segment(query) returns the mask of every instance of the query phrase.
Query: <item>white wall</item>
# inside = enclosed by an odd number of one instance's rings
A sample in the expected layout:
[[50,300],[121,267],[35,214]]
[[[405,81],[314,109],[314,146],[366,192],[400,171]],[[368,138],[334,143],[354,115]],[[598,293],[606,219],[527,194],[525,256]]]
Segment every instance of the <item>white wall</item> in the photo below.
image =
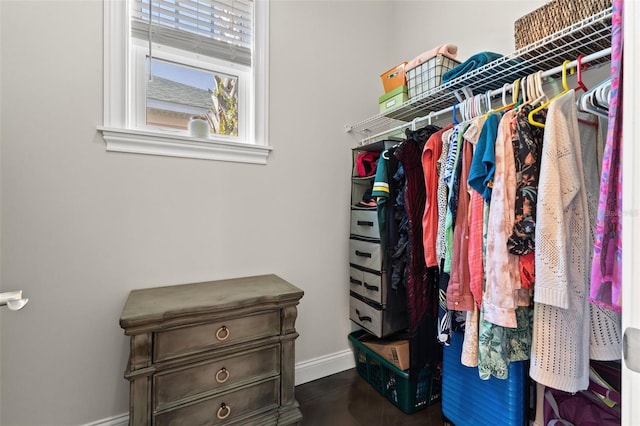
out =
[[[337,1],[271,1],[271,143],[274,148],[267,167],[105,152],[104,143],[96,128],[102,118],[102,3],[98,1],[28,1],[0,0],[1,128],[1,289],[22,289],[31,300],[24,311],[0,314],[2,339],[0,423],[4,426],[79,425],[124,413],[128,404],[128,386],[123,377],[128,347],[117,320],[130,289],[275,272],[306,291],[299,308],[296,362],[302,363],[348,350],[347,246],[350,160],[349,150],[356,142],[342,127],[376,113],[381,88],[379,74],[401,60],[407,59],[442,42],[456,42],[467,56],[478,50],[510,51],[512,32],[494,36],[477,36],[478,14],[461,14],[459,2]],[[497,1],[496,13],[510,23],[536,5]],[[455,33],[457,38],[437,38],[438,24]]]
[[127,412],[128,388],[124,375],[128,345],[117,320],[130,289],[265,273],[276,273],[305,290],[298,317],[297,362],[346,350],[348,333],[347,254],[350,137],[343,131],[343,125],[375,111],[377,95],[366,98],[378,76],[369,70],[383,68],[386,39],[370,25],[388,15],[388,3],[273,2],[271,9],[271,144],[275,147],[267,166],[108,153],[96,128],[102,118],[102,3],[98,1],[2,1],[2,32],[2,282],[3,288],[22,288],[31,302],[19,313],[2,312],[2,425],[77,425]]
[[414,0],[410,1],[396,0],[394,4],[394,23],[393,27],[396,31],[395,48],[392,53],[391,61],[399,62],[411,59],[417,55],[438,45],[450,43],[458,46],[458,59],[462,62],[478,52],[489,51],[505,55],[515,51],[514,22],[520,17],[547,3],[549,0]]

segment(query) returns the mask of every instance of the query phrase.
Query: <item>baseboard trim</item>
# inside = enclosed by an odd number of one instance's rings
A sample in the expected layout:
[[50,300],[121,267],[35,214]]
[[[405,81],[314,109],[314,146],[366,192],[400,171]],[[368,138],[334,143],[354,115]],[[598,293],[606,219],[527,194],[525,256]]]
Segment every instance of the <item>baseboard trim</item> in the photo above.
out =
[[[348,349],[342,351],[305,361],[296,364],[295,369],[295,385],[299,385],[350,369],[355,367],[355,362],[352,350]],[[128,426],[129,417],[127,413],[89,423],[81,426]]]
[[295,369],[295,385],[299,385],[350,369],[355,367],[355,362],[352,350],[348,349],[342,351],[305,361],[296,364]]
[[129,421],[129,417],[128,413],[100,420],[90,423],[86,424],[82,426],[128,426]]

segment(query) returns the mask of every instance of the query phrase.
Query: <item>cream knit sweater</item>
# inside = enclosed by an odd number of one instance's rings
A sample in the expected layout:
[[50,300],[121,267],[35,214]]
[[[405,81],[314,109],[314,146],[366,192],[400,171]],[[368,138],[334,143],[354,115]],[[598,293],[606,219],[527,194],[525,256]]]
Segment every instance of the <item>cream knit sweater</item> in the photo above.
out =
[[587,299],[589,292],[589,265],[591,241],[587,201],[574,91],[570,91],[550,103],[546,122],[539,179],[535,247],[535,261],[536,277],[534,297],[534,322],[530,374],[532,378],[541,384],[568,392],[576,392],[587,388],[589,379],[589,356],[590,318]]

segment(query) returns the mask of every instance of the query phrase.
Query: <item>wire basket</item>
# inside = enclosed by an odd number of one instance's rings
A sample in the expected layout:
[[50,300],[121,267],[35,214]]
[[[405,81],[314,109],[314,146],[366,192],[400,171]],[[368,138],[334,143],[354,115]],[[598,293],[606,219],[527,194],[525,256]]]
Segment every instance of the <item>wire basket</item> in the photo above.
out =
[[360,342],[359,338],[367,333],[360,330],[349,334],[348,339],[352,343],[356,364],[356,368],[360,376],[366,381],[377,391],[403,412],[410,414],[425,408],[441,400],[442,380],[440,368],[429,369],[425,367],[420,370],[417,378],[410,380],[408,372],[401,370]]
[[612,7],[612,0],[554,0],[526,15],[516,20],[514,24],[515,42],[515,46],[516,50],[520,49],[547,36],[555,33],[602,11]]
[[460,62],[443,54],[438,54],[433,57],[420,64],[415,67],[405,71],[406,75],[408,90],[408,98],[411,99],[417,97],[430,90],[440,86],[442,79],[442,75],[447,71],[457,66]]

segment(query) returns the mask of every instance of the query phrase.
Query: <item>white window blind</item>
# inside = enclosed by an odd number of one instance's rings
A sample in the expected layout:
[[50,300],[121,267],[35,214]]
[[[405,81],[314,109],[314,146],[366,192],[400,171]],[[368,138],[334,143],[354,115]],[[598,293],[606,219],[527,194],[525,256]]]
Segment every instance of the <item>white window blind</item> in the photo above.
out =
[[243,65],[251,65],[253,40],[253,0],[132,0],[131,30],[134,37],[153,42]]

